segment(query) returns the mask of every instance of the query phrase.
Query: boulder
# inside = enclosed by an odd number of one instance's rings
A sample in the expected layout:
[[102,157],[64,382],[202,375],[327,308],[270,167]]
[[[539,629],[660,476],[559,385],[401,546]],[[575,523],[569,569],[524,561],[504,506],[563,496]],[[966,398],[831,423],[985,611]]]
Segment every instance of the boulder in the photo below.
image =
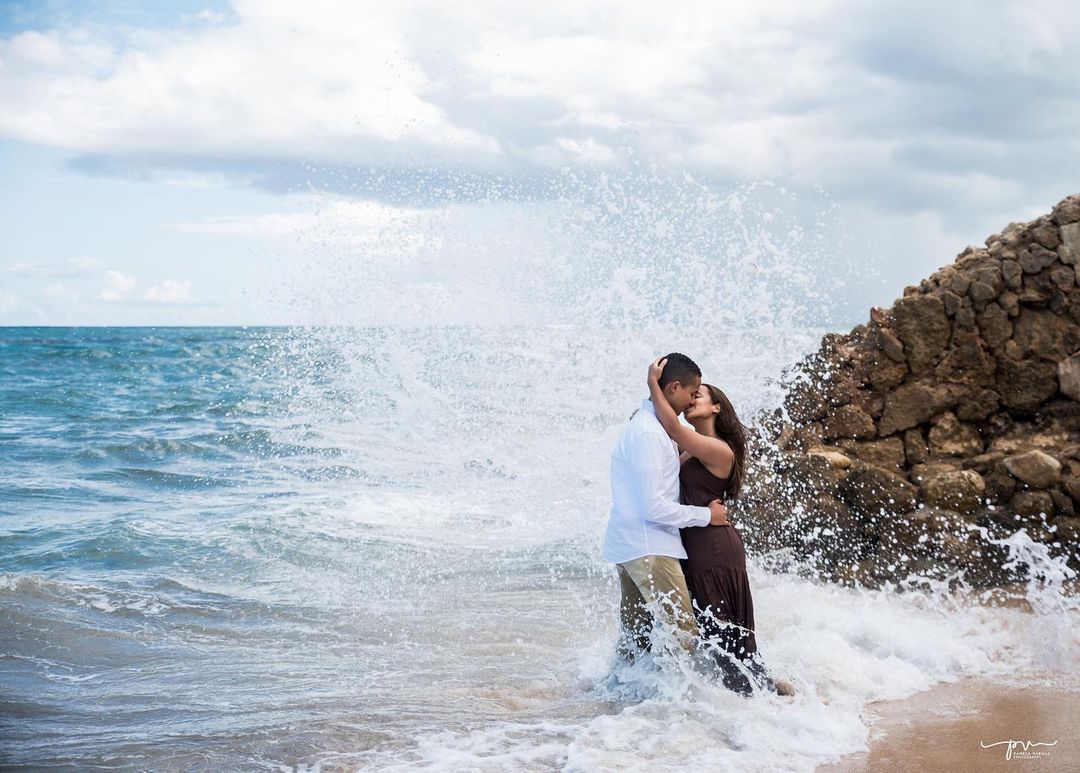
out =
[[1054,512],[1053,500],[1049,492],[1037,490],[1023,490],[1015,493],[1010,502],[1011,510],[1018,515],[1030,518],[1042,516],[1051,516]]
[[1055,223],[1063,229],[1068,224],[1080,222],[1080,194],[1075,194],[1064,199],[1053,208],[1051,215],[1051,221]]
[[897,301],[894,307],[894,315],[896,322],[896,334],[903,344],[908,364],[914,374],[929,368],[940,355],[948,343],[951,332],[949,321],[945,311],[944,304],[940,298],[929,295],[923,296],[913,295]]
[[[993,386],[995,378],[995,360],[987,354],[986,347],[976,331],[957,330],[953,335],[951,345],[935,369],[934,374],[939,381],[966,383],[983,386]],[[1003,312],[996,305],[1005,324],[1009,324]]]
[[1003,464],[1009,473],[1019,480],[1035,488],[1046,488],[1057,483],[1063,466],[1057,459],[1038,449],[1034,449],[1025,453],[1006,457]]
[[[1052,364],[1044,361],[1027,359],[1017,360],[1006,357],[998,360],[996,371],[996,392],[1005,406],[1020,412],[1032,413],[1046,400],[1053,396],[1058,390],[1057,368]],[[881,430],[882,434],[887,434],[884,425]]]
[[831,469],[840,470],[848,469],[852,463],[851,459],[839,451],[831,449],[816,448],[809,451],[808,455],[813,460],[817,460]]
[[844,405],[833,411],[822,420],[823,436],[826,441],[841,438],[870,438],[875,435],[876,431],[872,417],[860,408],[853,405]]
[[864,515],[875,515],[881,512],[892,514],[900,513],[915,509],[917,494],[917,489],[904,478],[893,472],[864,464],[860,464],[852,468],[840,487],[841,496],[846,504],[856,513]]
[[1013,340],[1017,343],[1022,357],[1044,359],[1056,363],[1080,350],[1080,328],[1069,319],[1048,309],[1037,310],[1027,309],[1021,311],[1014,324]]
[[905,432],[903,441],[904,445],[905,457],[908,464],[914,464],[923,463],[927,460],[928,454],[928,449],[926,441],[921,430],[917,428],[910,429]]
[[[886,436],[911,428],[928,421],[934,416],[954,407],[964,390],[954,385],[943,385],[925,381],[904,383],[886,396],[884,408],[879,424],[879,435]],[[1056,372],[1054,380],[1056,392]]]
[[956,406],[956,415],[960,420],[970,422],[978,422],[983,421],[999,410],[1000,398],[998,394],[991,389],[975,388],[965,393]]
[[928,506],[951,510],[962,513],[975,513],[983,507],[986,487],[983,478],[973,470],[946,472],[927,477],[920,485],[920,493]]
[[1037,274],[1052,265],[1057,259],[1057,254],[1037,244],[1032,244],[1028,249],[1024,250],[1019,254],[1018,260],[1025,274]]
[[974,456],[983,452],[983,441],[977,429],[969,425],[962,424],[952,412],[945,412],[935,422],[929,433],[929,447],[931,454],[938,456]]
[[1080,264],[1080,221],[1061,226],[1062,244],[1058,247],[1058,252],[1061,262],[1066,265],[1076,265]]
[[896,471],[902,470],[905,464],[905,451],[902,439],[898,437],[884,439],[864,441],[849,440],[841,442],[841,448],[847,453],[865,463],[873,466]]
[[1058,363],[1057,373],[1060,391],[1071,399],[1080,401],[1080,354],[1074,354]]

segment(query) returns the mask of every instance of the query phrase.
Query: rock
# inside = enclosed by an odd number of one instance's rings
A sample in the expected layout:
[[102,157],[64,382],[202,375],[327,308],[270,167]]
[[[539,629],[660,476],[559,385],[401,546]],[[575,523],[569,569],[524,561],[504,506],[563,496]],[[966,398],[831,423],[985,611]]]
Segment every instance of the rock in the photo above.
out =
[[971,278],[963,273],[954,270],[952,274],[944,285],[946,290],[957,296],[957,301],[968,292],[971,282]]
[[[993,348],[999,347],[1013,335],[1013,326],[1010,321],[1008,312],[997,303],[989,303],[976,317],[979,333],[984,341]],[[1007,293],[1015,302],[1017,313],[1019,313],[1019,302],[1015,301],[1016,297],[1014,293]],[[954,333],[954,342],[957,337]]]
[[897,361],[889,357],[883,352],[875,351],[867,359],[865,364],[866,370],[866,382],[877,390],[883,390],[890,389],[902,383],[908,372],[908,366],[906,361]]
[[830,440],[840,438],[869,438],[874,436],[876,432],[873,420],[868,414],[858,407],[851,405],[846,405],[838,408],[822,420],[824,440]]
[[1080,349],[1080,328],[1069,320],[1049,310],[1023,309],[1014,323],[1013,340],[1018,344],[1022,357],[1035,357],[1051,361],[1056,363]]
[[997,297],[997,293],[992,286],[981,282],[972,282],[968,292],[968,297],[970,297],[977,308],[978,308]]
[[891,332],[887,330],[882,330],[879,335],[880,345],[887,357],[897,362],[905,362],[906,359],[902,342]]
[[1057,373],[1060,391],[1071,399],[1080,401],[1080,354],[1075,354],[1058,363]]
[[[1080,316],[1080,194],[1060,203],[1051,216],[1011,225],[986,240],[986,248],[968,247],[949,265],[907,289],[891,308],[872,308],[869,320],[847,333],[825,335],[818,351],[784,374],[790,387],[784,408],[767,413],[759,439],[756,432],[740,510],[749,549],[790,548],[792,557],[822,569],[824,577],[856,576],[867,583],[900,582],[914,569],[922,578],[960,577],[972,585],[1022,581],[1027,564],[1007,569],[1008,551],[978,534],[1001,538],[1024,526],[1033,540],[1060,543],[1072,556],[1069,565],[1080,572]],[[936,529],[931,513],[948,513],[949,528]]]
[[1000,403],[1000,398],[997,393],[990,389],[976,388],[966,393],[956,405],[956,417],[963,421],[972,422],[984,421],[998,410]]
[[1042,247],[1036,244],[1025,250],[1020,253],[1018,260],[1025,274],[1037,274],[1052,265],[1057,259],[1057,254]]
[[1021,290],[1022,284],[1023,268],[1016,260],[1004,260],[1001,267],[1004,284],[1011,290]]
[[983,443],[978,431],[973,427],[961,423],[953,413],[947,411],[938,418],[929,433],[929,447],[932,454],[940,456],[971,456],[983,453]]
[[1046,289],[1036,286],[1025,285],[1017,294],[1018,303],[1024,306],[1035,308],[1044,308],[1051,298],[1051,293]]
[[[1002,403],[1011,409],[1021,412],[1034,412],[1046,400],[1053,396],[1058,390],[1057,368],[1050,363],[1034,360],[1015,360],[1007,358],[998,359],[995,391],[1000,395]],[[884,425],[881,430],[882,434],[887,434]],[[888,410],[888,400],[886,400],[886,414]],[[886,419],[883,415],[883,426]]]
[[864,464],[852,468],[840,487],[840,494],[844,501],[853,511],[865,515],[875,515],[881,512],[893,514],[913,509],[916,503],[917,491],[915,487],[901,476],[893,472]]
[[807,453],[810,458],[819,460],[831,469],[841,470],[848,469],[852,463],[851,459],[838,451],[827,449],[812,449]]
[[951,510],[962,513],[975,513],[983,507],[983,498],[985,494],[985,482],[979,474],[972,470],[947,472],[927,478],[919,488],[924,500],[928,506]]
[[[935,369],[934,373],[936,378],[941,381],[975,384],[985,386],[994,384],[996,363],[987,353],[983,342],[975,332],[957,330],[952,337],[952,343],[945,355]],[[1004,322],[1008,324],[1003,311],[998,310]]]
[[982,474],[985,482],[987,499],[997,502],[1008,502],[1017,488],[1017,480],[1006,469],[1003,462],[999,460],[989,472]]
[[936,463],[929,463],[913,465],[910,471],[910,478],[913,483],[920,485],[929,478],[949,472],[957,472],[961,470],[957,465],[948,463],[934,462]]
[[908,464],[914,464],[923,463],[927,460],[928,454],[927,444],[920,429],[915,428],[907,430],[904,434],[904,445],[905,457]]
[[1045,491],[1024,490],[1016,492],[1010,501],[1010,507],[1017,514],[1028,517],[1049,516],[1055,512],[1052,498],[1049,492]]
[[905,464],[905,452],[903,442],[899,436],[880,440],[858,441],[852,440],[842,441],[842,448],[849,454],[870,465],[896,471],[901,470]]
[[1062,291],[1066,293],[1072,289],[1075,283],[1076,277],[1076,271],[1070,266],[1058,266],[1050,269],[1050,278],[1052,283]]
[[1066,265],[1073,265],[1080,264],[1080,221],[1061,226],[1062,243],[1058,249],[1061,262]]
[[[954,385],[938,385],[926,382],[911,382],[897,387],[886,397],[884,409],[879,424],[879,435],[887,436],[930,420],[934,416],[955,406],[959,396],[964,391]],[[1056,372],[1054,380],[1056,392]]]
[[1061,487],[1073,500],[1075,504],[1080,505],[1080,476],[1069,475],[1061,480]]
[[1055,458],[1038,449],[1034,449],[1025,453],[1005,458],[1004,464],[1009,473],[1026,484],[1035,488],[1047,488],[1057,482],[1063,465]]
[[[1019,314],[1020,309],[1020,305],[1018,297],[1015,293],[1010,290],[1006,290],[998,298],[997,303],[1006,313],[1010,318],[1015,317]],[[1012,328],[1010,326],[1008,335],[1011,335]]]
[[1038,223],[1030,232],[1031,238],[1043,247],[1049,250],[1055,250],[1061,242],[1058,229],[1050,222],[1049,218],[1045,218]]
[[1068,197],[1057,204],[1054,208],[1051,215],[1051,220],[1059,225],[1063,227],[1068,224],[1080,222],[1080,194],[1076,194]]
[[908,364],[914,374],[930,367],[948,343],[951,331],[942,300],[934,296],[912,296],[898,300],[894,308],[897,335],[903,344]]
[[1049,527],[1059,542],[1069,545],[1075,545],[1080,544],[1080,518],[1067,516],[1055,518]]
[[974,330],[976,322],[976,311],[971,307],[962,305],[956,312],[954,319],[956,327],[962,330]]
[[1075,507],[1073,501],[1069,495],[1057,489],[1052,489],[1050,492],[1056,514],[1071,517],[1075,515]]

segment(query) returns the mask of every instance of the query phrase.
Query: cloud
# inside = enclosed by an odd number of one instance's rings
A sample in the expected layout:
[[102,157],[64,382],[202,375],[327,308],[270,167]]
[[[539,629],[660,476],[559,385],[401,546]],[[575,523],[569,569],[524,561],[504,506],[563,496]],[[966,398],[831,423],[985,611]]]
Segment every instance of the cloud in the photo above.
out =
[[190,297],[192,282],[187,280],[165,280],[160,283],[152,286],[144,294],[144,300],[166,304],[184,304],[190,302]]
[[104,286],[100,293],[101,300],[112,302],[123,300],[137,285],[136,276],[113,270],[107,270],[104,275]]
[[65,260],[54,262],[43,262],[23,261],[7,264],[4,268],[4,272],[21,277],[47,277],[70,278],[85,278],[98,274],[104,265],[101,260],[86,256],[76,256]]
[[987,199],[998,213],[1037,201],[1046,206],[1075,187],[1080,168],[1080,103],[1074,87],[1080,78],[1080,6],[1055,0],[1033,7],[959,0],[947,6],[918,2],[898,6],[837,0],[720,7],[704,1],[670,5],[552,0],[541,19],[523,7],[490,1],[463,6],[432,2],[376,5],[335,0],[239,0],[232,15],[205,14],[196,26],[100,33],[70,25],[21,33],[0,42],[0,135],[83,153],[76,166],[92,173],[131,174],[140,169],[219,171],[256,186],[290,191],[308,184],[348,194],[342,171],[363,164],[386,173],[379,186],[354,185],[353,194],[397,201],[410,168],[456,168],[465,188],[478,176],[525,180],[567,166],[610,168],[644,157],[727,182],[769,178],[804,186],[823,185],[839,197],[909,212],[933,210],[955,216]]

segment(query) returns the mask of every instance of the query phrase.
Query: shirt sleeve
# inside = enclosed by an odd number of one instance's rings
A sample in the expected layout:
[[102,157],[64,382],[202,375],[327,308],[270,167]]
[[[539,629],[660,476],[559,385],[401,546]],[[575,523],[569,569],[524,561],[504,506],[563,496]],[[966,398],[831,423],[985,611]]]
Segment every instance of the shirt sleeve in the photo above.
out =
[[653,522],[678,528],[709,525],[711,515],[708,507],[682,505],[664,496],[663,470],[674,451],[664,437],[644,432],[638,439],[631,461],[639,501],[643,507],[643,518]]

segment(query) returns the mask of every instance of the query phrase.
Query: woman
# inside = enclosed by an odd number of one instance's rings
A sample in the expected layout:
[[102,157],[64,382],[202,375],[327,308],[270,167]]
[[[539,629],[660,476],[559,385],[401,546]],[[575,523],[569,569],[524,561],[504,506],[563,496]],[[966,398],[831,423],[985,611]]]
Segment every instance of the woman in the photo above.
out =
[[[794,695],[794,688],[788,681],[771,679],[759,657],[754,630],[754,615],[743,542],[735,526],[728,525],[687,528],[680,531],[688,557],[681,563],[703,637],[711,641],[723,673],[725,687],[750,695],[752,689],[746,674],[734,664],[730,656],[738,659],[761,687],[785,695]],[[746,433],[730,402],[720,389],[708,384],[702,384],[692,405],[682,414],[693,429],[682,424],[664,397],[658,381],[667,361],[661,358],[650,365],[648,375],[651,397],[659,421],[681,450],[680,497],[682,504],[704,505],[715,499],[730,501],[739,495],[745,469]]]

